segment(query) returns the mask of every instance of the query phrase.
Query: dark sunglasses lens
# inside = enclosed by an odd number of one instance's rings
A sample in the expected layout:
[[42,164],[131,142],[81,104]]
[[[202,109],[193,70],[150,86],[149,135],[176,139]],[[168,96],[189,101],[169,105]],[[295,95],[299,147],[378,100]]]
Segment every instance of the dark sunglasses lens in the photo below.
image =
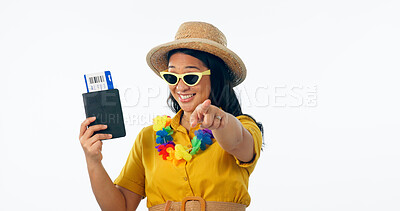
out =
[[198,81],[199,77],[200,76],[194,75],[186,75],[185,77],[184,75],[184,80],[187,84],[192,85],[196,83]]
[[171,74],[164,74],[163,76],[166,81],[171,84],[175,84],[177,81],[177,77]]

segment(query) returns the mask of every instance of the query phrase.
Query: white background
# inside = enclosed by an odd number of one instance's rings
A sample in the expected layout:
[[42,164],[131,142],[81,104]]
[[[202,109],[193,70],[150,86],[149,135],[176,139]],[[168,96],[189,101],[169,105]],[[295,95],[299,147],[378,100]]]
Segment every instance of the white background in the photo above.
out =
[[[154,115],[172,114],[165,106],[167,87],[147,66],[145,56],[152,47],[172,40],[177,29],[183,21],[199,20],[212,23],[226,34],[229,47],[243,59],[248,69],[248,77],[239,88],[244,111],[263,123],[265,128],[265,146],[257,166],[250,178],[249,191],[253,200],[248,210],[288,211],[293,210],[400,210],[400,162],[399,108],[400,6],[398,1],[293,1],[167,1],[54,1],[0,0],[0,69],[1,73],[0,124],[0,210],[100,210],[91,191],[84,155],[78,139],[79,126],[85,117],[81,93],[85,92],[83,74],[111,70],[116,87],[121,91],[125,118],[133,118],[126,126],[127,137],[104,142],[103,148],[103,163],[111,178],[115,179],[123,166],[138,131],[151,122],[144,120]],[[307,107],[308,87],[316,87],[316,104]],[[145,199],[138,210],[145,210]]]

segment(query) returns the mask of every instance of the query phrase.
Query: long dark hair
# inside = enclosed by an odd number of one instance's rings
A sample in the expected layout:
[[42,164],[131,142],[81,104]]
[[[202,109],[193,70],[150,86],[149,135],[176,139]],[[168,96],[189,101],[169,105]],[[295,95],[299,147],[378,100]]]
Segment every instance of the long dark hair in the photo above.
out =
[[[211,91],[209,99],[211,100],[211,104],[221,108],[222,110],[231,114],[236,117],[242,115],[248,116],[256,123],[260,130],[264,135],[263,126],[260,122],[256,122],[254,118],[249,115],[242,113],[242,110],[236,95],[233,89],[231,72],[228,67],[223,60],[218,57],[206,52],[196,50],[188,49],[179,49],[171,50],[168,54],[168,61],[173,54],[180,52],[194,57],[202,61],[206,67],[211,70],[211,75],[210,79],[211,83]],[[177,113],[181,108],[179,104],[170,93],[170,94],[167,100],[167,104],[173,112]]]

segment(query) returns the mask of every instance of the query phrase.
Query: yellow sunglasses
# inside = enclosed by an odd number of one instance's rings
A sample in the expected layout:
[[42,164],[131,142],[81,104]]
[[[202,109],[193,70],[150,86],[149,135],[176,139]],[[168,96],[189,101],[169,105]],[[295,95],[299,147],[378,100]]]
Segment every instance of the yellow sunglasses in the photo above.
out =
[[186,85],[190,86],[194,86],[199,83],[203,75],[211,75],[211,71],[209,70],[207,70],[203,72],[191,72],[182,74],[178,74],[170,72],[167,70],[160,72],[161,77],[170,85],[176,85],[178,82],[180,78],[181,78]]

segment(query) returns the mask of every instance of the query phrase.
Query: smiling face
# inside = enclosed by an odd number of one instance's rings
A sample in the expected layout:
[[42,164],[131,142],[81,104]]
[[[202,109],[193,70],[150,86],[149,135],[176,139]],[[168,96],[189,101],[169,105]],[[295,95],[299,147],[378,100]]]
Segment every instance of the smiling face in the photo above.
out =
[[[203,102],[210,97],[211,84],[209,75],[203,75],[199,83],[194,86],[189,86],[184,83],[182,79],[179,79],[179,82],[175,86],[169,85],[169,87],[172,95],[179,104],[183,111],[191,113],[199,104]],[[192,72],[204,72],[208,69],[201,60],[189,55],[179,52],[174,54],[170,57],[168,67],[168,71],[173,73],[182,74]]]

